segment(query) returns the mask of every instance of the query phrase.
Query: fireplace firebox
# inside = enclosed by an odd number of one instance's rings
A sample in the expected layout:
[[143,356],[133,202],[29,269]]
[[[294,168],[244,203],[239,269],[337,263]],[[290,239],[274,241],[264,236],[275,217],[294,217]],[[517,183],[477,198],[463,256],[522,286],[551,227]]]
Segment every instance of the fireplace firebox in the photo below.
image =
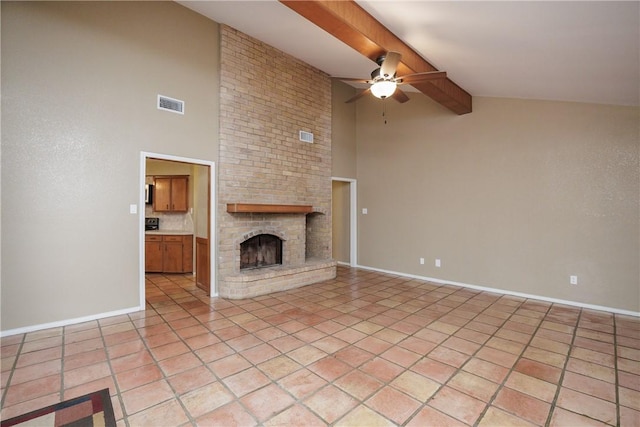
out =
[[262,234],[251,237],[240,244],[240,269],[242,270],[266,267],[282,264],[282,240],[277,236],[269,234]]

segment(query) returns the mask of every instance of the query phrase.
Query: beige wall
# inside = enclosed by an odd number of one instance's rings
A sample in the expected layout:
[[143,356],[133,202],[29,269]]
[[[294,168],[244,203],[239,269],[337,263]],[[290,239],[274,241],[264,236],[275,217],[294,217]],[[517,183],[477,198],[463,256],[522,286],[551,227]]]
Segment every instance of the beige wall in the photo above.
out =
[[[332,177],[356,179],[357,175],[356,119],[356,103],[344,103],[356,93],[356,89],[342,82],[333,80],[332,87]],[[351,263],[356,261],[350,259],[350,184],[343,181],[333,181],[332,190],[332,255],[335,260],[342,263]]]
[[[3,331],[132,308],[139,305],[139,216],[130,214],[128,205],[139,203],[140,151],[145,151],[213,161],[217,160],[218,25],[173,2],[2,2],[2,247],[1,318]],[[156,96],[160,94],[185,100],[185,116],[156,110]]]
[[[570,103],[483,98],[474,98],[474,113],[458,117],[421,94],[411,94],[411,101],[405,104],[387,102],[386,123],[382,117],[382,103],[370,97],[357,102],[357,169],[359,208],[368,208],[368,215],[359,215],[359,265],[529,294],[638,312],[640,308],[639,124],[639,108]],[[569,275],[578,275],[579,285],[569,285]],[[441,269],[434,266],[435,258],[443,260]],[[418,264],[419,257],[427,258],[425,265]]]
[[192,175],[194,178],[194,216],[195,228],[194,233],[196,237],[209,238],[210,228],[216,224],[210,224],[208,218],[210,218],[210,203],[209,199],[212,192],[209,188],[211,184],[210,173],[209,167],[200,165],[193,165],[193,170]]
[[331,147],[332,153],[332,176],[337,177],[355,179],[357,174],[356,139],[356,103],[348,103],[344,103],[356,93],[353,87],[339,81],[332,80],[332,143]]

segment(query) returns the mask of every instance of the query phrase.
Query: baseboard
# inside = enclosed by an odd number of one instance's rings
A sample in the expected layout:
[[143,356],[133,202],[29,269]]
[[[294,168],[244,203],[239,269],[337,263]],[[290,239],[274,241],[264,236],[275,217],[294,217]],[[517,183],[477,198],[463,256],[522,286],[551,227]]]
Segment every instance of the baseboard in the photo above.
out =
[[[417,275],[382,269],[361,265],[352,265],[338,262],[339,265],[373,271],[426,281],[446,285],[451,285],[499,294],[539,300],[554,303],[601,311],[609,312],[617,314],[640,317],[640,312],[632,311],[597,305],[583,303],[541,296],[470,284]],[[0,331],[0,337],[4,337],[37,331],[45,329],[71,325],[135,312],[144,310],[144,307],[133,307],[131,308],[103,313],[95,315],[36,325],[8,330],[4,331]]]
[[553,298],[542,296],[511,291],[464,283],[417,275],[387,270],[362,265],[358,265],[354,267],[377,272],[396,275],[404,277],[427,281],[445,285],[451,285],[499,294],[539,300],[552,303],[578,307],[593,310],[609,312],[617,314],[640,317],[640,312],[609,307]]
[[0,331],[0,337],[5,337],[25,333],[33,332],[46,329],[71,325],[105,318],[127,314],[144,310],[146,308],[144,307],[135,307],[119,310],[83,317],[48,323],[13,329],[4,331]]

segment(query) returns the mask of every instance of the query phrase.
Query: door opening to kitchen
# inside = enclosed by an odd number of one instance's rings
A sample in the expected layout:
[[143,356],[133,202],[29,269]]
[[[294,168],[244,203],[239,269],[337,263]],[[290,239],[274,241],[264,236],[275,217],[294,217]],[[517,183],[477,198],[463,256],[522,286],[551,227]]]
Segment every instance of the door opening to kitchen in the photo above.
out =
[[146,274],[158,273],[167,275],[176,274],[193,274],[197,286],[212,296],[216,295],[215,283],[211,280],[215,266],[211,241],[215,243],[213,227],[215,210],[212,181],[214,164],[210,162],[149,153],[143,153],[142,172],[144,211],[140,214],[144,225],[141,249],[141,298],[144,302],[144,280]]

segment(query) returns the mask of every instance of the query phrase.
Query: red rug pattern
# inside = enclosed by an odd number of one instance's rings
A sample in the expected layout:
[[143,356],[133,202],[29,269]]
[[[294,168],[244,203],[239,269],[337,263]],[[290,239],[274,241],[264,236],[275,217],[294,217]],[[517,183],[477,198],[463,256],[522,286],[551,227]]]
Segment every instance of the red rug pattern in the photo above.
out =
[[5,420],[1,420],[1,427],[17,426],[24,427],[30,426],[49,427],[96,427],[100,426],[109,427],[116,427],[113,409],[108,388],[56,404],[52,405],[21,415]]

